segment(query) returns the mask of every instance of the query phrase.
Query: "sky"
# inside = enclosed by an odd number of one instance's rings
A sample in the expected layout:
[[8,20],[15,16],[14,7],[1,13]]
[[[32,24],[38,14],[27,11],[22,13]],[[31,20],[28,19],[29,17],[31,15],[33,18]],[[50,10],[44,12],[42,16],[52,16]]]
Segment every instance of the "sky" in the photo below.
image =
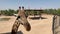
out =
[[18,9],[19,6],[24,6],[27,10],[27,8],[36,9],[40,9],[40,8],[44,9],[53,8],[57,8],[55,9],[60,8],[60,0],[0,0],[0,10],[7,9]]

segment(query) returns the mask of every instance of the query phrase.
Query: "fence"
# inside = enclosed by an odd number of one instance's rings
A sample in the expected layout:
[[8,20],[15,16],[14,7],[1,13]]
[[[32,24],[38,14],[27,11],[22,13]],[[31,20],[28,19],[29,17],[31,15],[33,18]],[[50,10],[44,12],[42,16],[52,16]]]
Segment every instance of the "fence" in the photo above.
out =
[[56,15],[54,15],[53,20],[52,28],[53,34],[60,34],[60,16]]

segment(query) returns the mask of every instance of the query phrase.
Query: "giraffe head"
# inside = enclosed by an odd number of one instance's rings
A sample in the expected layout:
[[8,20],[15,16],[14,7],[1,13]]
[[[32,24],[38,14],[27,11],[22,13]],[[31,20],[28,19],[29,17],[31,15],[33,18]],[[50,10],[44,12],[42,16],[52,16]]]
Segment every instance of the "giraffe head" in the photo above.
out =
[[20,15],[19,13],[20,19],[18,20],[22,23],[20,24],[24,24],[23,25],[27,31],[30,31],[31,27],[26,17],[25,10],[24,12],[24,7],[22,5],[22,10],[20,10],[21,8],[20,6],[19,9]]

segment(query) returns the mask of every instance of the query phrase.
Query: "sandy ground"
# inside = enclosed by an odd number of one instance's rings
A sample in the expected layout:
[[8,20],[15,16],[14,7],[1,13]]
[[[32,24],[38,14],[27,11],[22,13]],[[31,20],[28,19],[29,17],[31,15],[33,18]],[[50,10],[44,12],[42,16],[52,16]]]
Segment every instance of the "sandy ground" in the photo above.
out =
[[[35,19],[37,20],[28,19],[28,20],[31,25],[31,31],[26,31],[24,27],[22,26],[24,25],[20,25],[19,29],[18,30],[18,34],[52,34],[52,19],[53,15],[45,15],[47,14],[41,16],[45,18],[46,19]],[[4,17],[8,18],[8,17],[12,18],[8,21],[0,21],[0,34],[10,34],[11,32],[12,26],[16,18],[17,17],[11,16],[1,16],[0,18]]]

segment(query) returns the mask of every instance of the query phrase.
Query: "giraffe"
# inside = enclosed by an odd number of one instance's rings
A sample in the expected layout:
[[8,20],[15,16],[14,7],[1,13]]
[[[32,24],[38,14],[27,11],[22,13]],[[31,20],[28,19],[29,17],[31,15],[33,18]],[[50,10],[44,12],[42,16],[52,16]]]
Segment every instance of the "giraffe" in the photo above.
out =
[[17,34],[18,29],[20,24],[22,24],[26,30],[26,31],[30,31],[31,29],[31,27],[28,21],[27,22],[27,18],[25,14],[24,7],[22,5],[22,11],[20,6],[19,9],[18,16],[13,25],[12,29],[11,34]]

